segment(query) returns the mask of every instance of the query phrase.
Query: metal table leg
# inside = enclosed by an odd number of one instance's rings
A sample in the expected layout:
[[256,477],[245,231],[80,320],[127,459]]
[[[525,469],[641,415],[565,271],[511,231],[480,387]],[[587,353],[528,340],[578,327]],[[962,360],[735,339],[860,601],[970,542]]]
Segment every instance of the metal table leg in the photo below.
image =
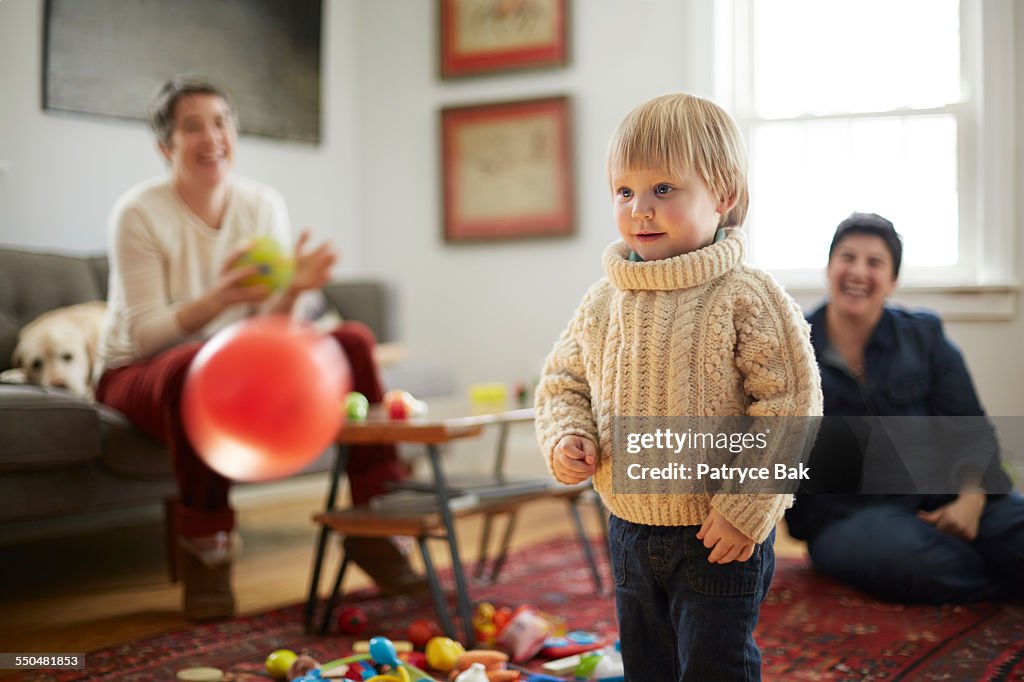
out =
[[449,504],[450,497],[445,476],[441,465],[439,448],[434,444],[429,444],[428,449],[438,495],[438,506],[446,531],[452,562],[452,570],[456,585],[458,611],[463,623],[465,633],[466,647],[471,649],[476,645],[467,585],[458,549],[458,545],[453,516]]

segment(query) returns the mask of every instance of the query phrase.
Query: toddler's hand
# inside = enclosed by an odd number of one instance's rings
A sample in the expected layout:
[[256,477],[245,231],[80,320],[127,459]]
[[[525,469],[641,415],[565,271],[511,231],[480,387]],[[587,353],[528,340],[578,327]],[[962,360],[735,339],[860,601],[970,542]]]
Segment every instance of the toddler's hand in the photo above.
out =
[[563,483],[570,484],[576,484],[592,476],[596,469],[597,451],[595,443],[590,439],[575,435],[562,437],[554,449],[552,464],[556,479]]
[[697,534],[697,539],[702,540],[705,547],[712,550],[707,560],[711,563],[725,564],[734,561],[746,561],[752,556],[756,543],[733,526],[720,512],[712,508]]

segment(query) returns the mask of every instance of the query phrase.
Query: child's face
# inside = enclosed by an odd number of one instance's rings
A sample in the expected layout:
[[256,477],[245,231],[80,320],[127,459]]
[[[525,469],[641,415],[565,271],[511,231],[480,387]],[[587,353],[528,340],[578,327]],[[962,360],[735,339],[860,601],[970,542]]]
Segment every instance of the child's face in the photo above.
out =
[[681,176],[659,170],[618,169],[611,174],[615,218],[619,232],[626,244],[645,261],[665,259],[694,251],[712,243],[722,214],[728,211],[729,204],[719,200],[696,173],[689,169]]

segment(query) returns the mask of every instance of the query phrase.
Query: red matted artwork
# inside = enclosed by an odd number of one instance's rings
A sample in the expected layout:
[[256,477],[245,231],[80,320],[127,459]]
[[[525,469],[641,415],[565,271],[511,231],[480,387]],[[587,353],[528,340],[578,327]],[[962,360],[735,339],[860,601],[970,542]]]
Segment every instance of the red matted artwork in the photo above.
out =
[[486,74],[505,71],[563,66],[567,63],[567,24],[568,0],[440,0],[440,71],[443,79]]
[[573,233],[575,226],[573,169],[570,118],[570,99],[564,95],[550,98],[445,108],[441,113],[444,238],[450,242],[565,236]]

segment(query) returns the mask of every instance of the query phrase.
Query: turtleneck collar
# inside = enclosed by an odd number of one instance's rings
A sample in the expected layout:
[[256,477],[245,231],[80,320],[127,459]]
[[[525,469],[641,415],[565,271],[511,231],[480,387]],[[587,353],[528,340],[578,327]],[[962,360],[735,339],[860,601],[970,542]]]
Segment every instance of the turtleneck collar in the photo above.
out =
[[633,262],[629,260],[630,248],[621,240],[608,246],[603,255],[603,268],[611,283],[621,290],[673,290],[687,288],[710,282],[735,268],[743,259],[745,252],[745,239],[740,229],[728,229],[726,239],[695,251],[666,259],[643,262]]

